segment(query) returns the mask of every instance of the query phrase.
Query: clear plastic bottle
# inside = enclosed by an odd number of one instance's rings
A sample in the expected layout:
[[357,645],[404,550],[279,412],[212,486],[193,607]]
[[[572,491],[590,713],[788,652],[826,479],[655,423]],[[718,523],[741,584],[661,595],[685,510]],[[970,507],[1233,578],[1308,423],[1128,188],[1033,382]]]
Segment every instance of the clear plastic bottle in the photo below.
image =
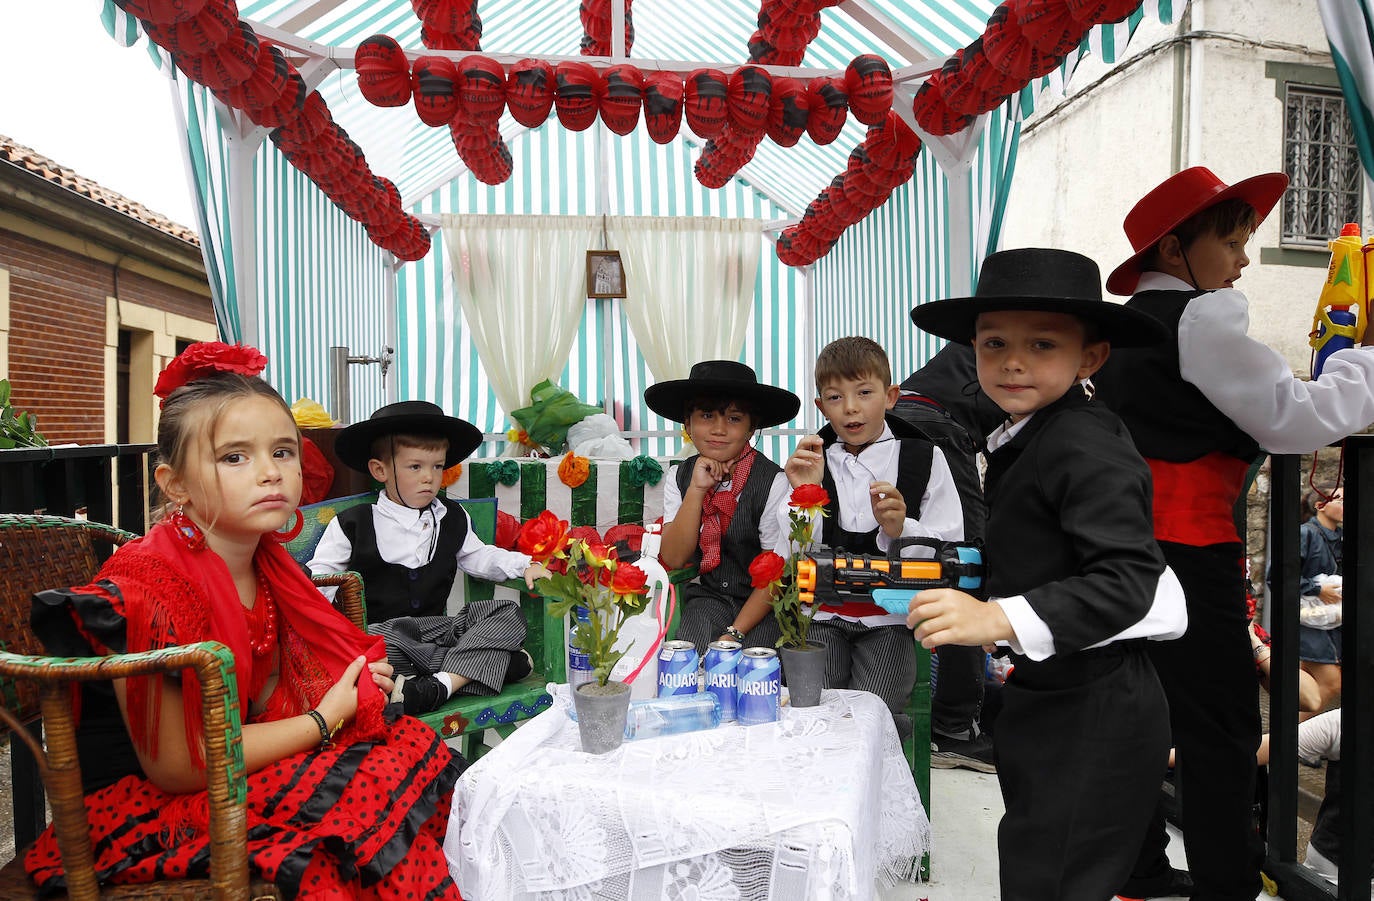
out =
[[578,647],[576,643],[575,630],[577,623],[588,623],[589,613],[586,608],[577,605],[570,617],[567,641],[567,680],[571,690],[575,690],[580,685],[594,679],[594,674],[586,651]]
[[639,700],[631,702],[627,716],[625,738],[631,740],[716,728],[719,724],[721,716],[718,699],[709,692]]

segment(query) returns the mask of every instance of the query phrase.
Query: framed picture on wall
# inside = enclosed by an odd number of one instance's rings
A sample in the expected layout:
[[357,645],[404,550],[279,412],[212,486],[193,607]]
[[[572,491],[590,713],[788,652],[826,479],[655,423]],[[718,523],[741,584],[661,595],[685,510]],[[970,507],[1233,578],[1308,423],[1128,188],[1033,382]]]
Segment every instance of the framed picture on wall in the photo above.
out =
[[611,250],[592,250],[586,252],[586,277],[587,295],[588,299],[611,298],[626,298],[624,271],[619,251]]

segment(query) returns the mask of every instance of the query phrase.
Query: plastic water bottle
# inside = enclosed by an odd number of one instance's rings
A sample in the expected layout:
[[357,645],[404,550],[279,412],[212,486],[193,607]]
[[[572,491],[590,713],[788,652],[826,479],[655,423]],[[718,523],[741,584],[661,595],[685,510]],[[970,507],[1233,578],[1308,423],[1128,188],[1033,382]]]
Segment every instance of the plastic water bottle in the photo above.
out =
[[567,680],[571,691],[575,689],[580,685],[590,681],[594,678],[593,670],[587,652],[581,648],[577,646],[575,632],[576,623],[587,623],[589,619],[589,614],[586,608],[579,606],[574,608],[575,619],[568,631],[567,646]]
[[721,716],[718,699],[712,694],[708,692],[632,701],[628,710],[625,733],[626,740],[632,740],[715,728],[719,725]]

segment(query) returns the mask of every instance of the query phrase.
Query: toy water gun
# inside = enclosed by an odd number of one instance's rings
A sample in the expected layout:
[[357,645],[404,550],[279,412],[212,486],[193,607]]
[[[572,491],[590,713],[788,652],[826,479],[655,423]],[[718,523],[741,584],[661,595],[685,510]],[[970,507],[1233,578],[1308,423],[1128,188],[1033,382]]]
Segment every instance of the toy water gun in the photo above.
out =
[[1327,277],[1319,298],[1309,339],[1313,352],[1312,377],[1318,377],[1331,353],[1362,343],[1366,328],[1369,300],[1367,272],[1367,254],[1374,252],[1374,239],[1368,244],[1363,243],[1358,223],[1346,223],[1337,238],[1330,242],[1331,256]]
[[[903,538],[893,542],[887,557],[847,554],[822,546],[798,561],[797,574],[800,601],[808,604],[837,605],[844,603],[846,597],[867,596],[877,605],[894,614],[906,614],[911,599],[920,591],[935,588],[956,588],[974,594],[982,588],[984,570],[981,549],[976,545],[921,538]],[[935,553],[933,559],[900,558],[901,549],[916,545],[928,547]]]

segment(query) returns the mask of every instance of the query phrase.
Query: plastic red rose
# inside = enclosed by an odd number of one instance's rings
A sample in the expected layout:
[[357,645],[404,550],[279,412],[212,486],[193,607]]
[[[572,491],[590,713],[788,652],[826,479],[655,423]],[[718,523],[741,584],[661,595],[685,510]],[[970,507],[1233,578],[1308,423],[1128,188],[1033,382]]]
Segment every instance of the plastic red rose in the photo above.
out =
[[782,577],[786,562],[783,557],[772,551],[766,551],[761,553],[753,560],[749,566],[752,587],[758,589],[765,588]]
[[564,550],[568,542],[568,523],[560,519],[550,511],[546,510],[522,524],[516,542],[517,550],[528,555],[536,562],[545,563]]
[[789,498],[789,506],[798,509],[809,509],[822,508],[829,504],[830,498],[827,491],[820,485],[814,484],[804,484],[796,487]]

